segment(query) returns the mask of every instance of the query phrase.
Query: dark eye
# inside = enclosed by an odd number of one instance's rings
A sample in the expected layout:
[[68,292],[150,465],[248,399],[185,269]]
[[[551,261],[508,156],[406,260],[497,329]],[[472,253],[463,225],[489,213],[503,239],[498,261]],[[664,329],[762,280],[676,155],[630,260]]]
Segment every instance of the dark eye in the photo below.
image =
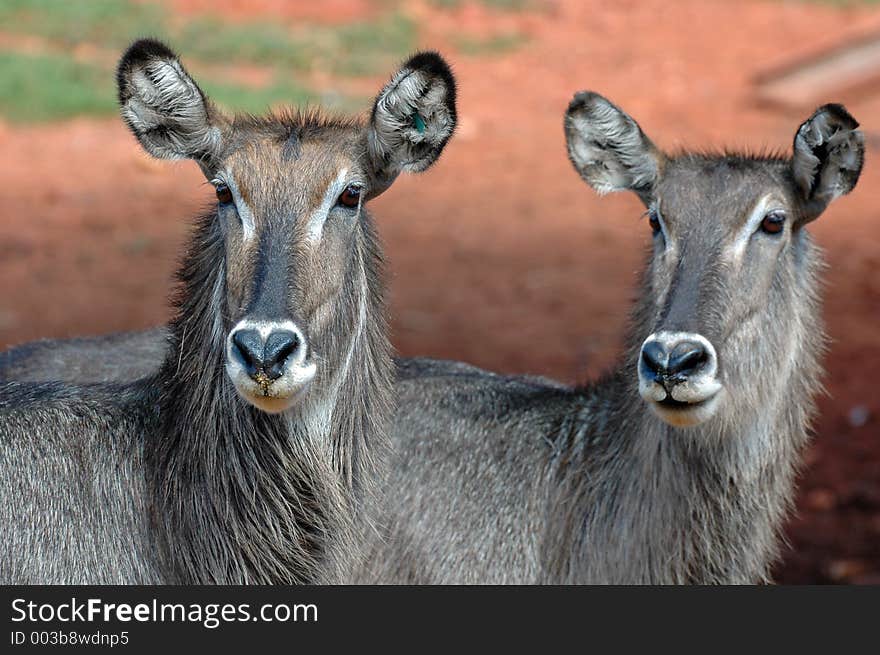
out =
[[786,216],[783,211],[773,211],[764,216],[760,226],[761,231],[768,234],[778,234],[782,232],[784,228]]
[[230,204],[233,200],[233,195],[230,189],[226,184],[222,183],[215,183],[216,196],[220,204]]
[[658,213],[653,209],[649,211],[648,216],[649,220],[649,224],[652,230],[653,234],[658,234],[661,230],[661,225]]
[[351,208],[357,207],[359,203],[362,190],[360,186],[354,185],[347,186],[338,199],[338,204]]

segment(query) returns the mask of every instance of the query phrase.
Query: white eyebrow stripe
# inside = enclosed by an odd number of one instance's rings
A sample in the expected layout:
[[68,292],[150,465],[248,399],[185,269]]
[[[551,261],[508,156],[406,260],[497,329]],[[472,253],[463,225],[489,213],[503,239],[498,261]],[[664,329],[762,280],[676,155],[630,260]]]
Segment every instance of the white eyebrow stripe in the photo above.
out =
[[345,168],[340,170],[334,181],[330,183],[325,191],[321,205],[310,215],[306,227],[306,234],[309,241],[316,242],[320,240],[322,236],[324,224],[328,215],[346,184],[347,179],[348,169]]
[[240,193],[231,171],[226,170],[222,181],[228,185],[233,194],[237,211],[241,220],[243,228],[243,237],[246,242],[253,238],[255,231],[255,223],[252,211],[248,204],[244,201]]
[[661,232],[665,240],[668,244],[669,238],[669,234],[661,211],[660,210],[660,201],[658,200],[656,204],[652,205],[648,212],[653,211],[657,217],[659,223],[661,228]]
[[730,249],[731,259],[736,260],[740,259],[752,235],[756,230],[760,222],[772,207],[772,194],[767,194],[761,198],[754,207],[748,219],[732,243]]

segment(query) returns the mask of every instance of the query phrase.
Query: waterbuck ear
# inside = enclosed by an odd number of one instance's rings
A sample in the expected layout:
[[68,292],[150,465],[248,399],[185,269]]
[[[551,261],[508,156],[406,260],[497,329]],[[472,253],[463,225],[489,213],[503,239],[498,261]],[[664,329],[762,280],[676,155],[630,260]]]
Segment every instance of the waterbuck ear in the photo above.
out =
[[859,124],[841,104],[826,104],[815,111],[813,115],[798,128],[794,140],[792,172],[796,185],[805,203],[805,221],[814,220],[832,200],[851,191],[857,182],[864,162],[864,136],[857,128]]
[[367,133],[367,147],[369,163],[379,188],[385,189],[401,171],[418,172],[425,170],[435,162],[453,133],[457,120],[455,79],[449,66],[437,52],[421,52],[410,58],[384,87],[375,100]]
[[132,44],[121,58],[117,71],[118,96],[123,119],[147,152],[156,157],[166,159],[195,159],[205,170],[210,169],[221,148],[222,128],[228,121],[209,101],[181,64],[176,54],[161,42],[144,38]]
[[660,173],[663,155],[644,134],[638,124],[628,115],[605,98],[593,92],[579,92],[574,96],[565,115],[564,126],[569,157],[574,167],[585,181],[600,194],[627,189],[636,192],[647,205],[651,200],[652,194]]

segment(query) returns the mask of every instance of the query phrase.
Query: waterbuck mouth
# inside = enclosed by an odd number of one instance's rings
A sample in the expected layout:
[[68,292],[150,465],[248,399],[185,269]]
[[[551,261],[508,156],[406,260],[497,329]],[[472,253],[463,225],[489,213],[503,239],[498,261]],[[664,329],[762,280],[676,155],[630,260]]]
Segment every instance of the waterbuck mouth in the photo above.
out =
[[708,400],[693,402],[679,401],[667,396],[667,398],[657,403],[666,409],[685,409],[697,407],[705,404]]
[[716,412],[722,391],[719,390],[700,400],[687,401],[675,400],[669,392],[661,401],[655,398],[645,398],[656,415],[666,423],[675,427],[691,427],[704,422],[712,417]]
[[315,377],[317,368],[314,362],[291,365],[280,378],[271,379],[267,376],[258,374],[253,377],[242,374],[242,370],[238,366],[227,364],[227,371],[239,395],[245,400],[259,409],[268,413],[277,413],[285,411],[299,402],[307,391]]

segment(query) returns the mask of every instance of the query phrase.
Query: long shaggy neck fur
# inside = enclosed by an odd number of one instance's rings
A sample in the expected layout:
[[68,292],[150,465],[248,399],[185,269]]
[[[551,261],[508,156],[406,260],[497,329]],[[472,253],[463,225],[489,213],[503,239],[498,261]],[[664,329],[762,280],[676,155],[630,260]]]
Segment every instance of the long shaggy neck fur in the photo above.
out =
[[179,275],[180,289],[175,320],[171,323],[169,353],[155,381],[159,389],[160,434],[146,445],[148,476],[154,496],[153,517],[161,559],[172,581],[181,583],[282,584],[338,582],[358,550],[361,533],[363,499],[375,482],[385,445],[385,418],[388,412],[391,383],[390,349],[386,337],[381,275],[381,255],[368,217],[364,217],[343,289],[341,303],[355,308],[336,311],[338,322],[346,321],[345,311],[354,312],[356,322],[334,328],[345,342],[342,367],[327,374],[330,382],[308,395],[318,397],[281,415],[268,415],[240,399],[224,368],[226,298],[223,237],[215,216],[209,214],[199,222]]
[[708,583],[752,583],[768,581],[769,569],[777,555],[780,527],[792,501],[794,480],[808,436],[808,424],[814,410],[813,397],[821,387],[819,358],[824,346],[817,295],[819,255],[805,233],[788,293],[792,296],[791,313],[775,329],[790,330],[790,351],[783,355],[785,362],[761,362],[760,369],[777,366],[766,396],[749,408],[739,406],[694,428],[674,429],[658,419],[639,396],[634,367],[643,335],[650,332],[646,308],[637,309],[625,359],[609,377],[584,390],[582,409],[562,423],[556,443],[552,472],[558,482],[550,496],[549,521],[544,538],[544,577],[551,582]]

